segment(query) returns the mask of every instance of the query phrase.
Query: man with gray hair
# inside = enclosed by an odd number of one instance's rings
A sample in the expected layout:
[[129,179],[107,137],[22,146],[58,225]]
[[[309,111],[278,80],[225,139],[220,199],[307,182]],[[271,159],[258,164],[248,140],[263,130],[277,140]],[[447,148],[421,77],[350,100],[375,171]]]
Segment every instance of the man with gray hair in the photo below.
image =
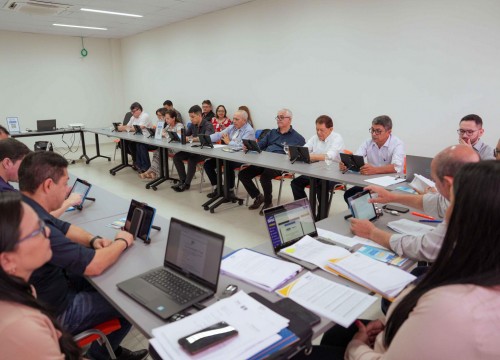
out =
[[[403,171],[405,154],[403,142],[398,138],[392,134],[392,129],[393,125],[390,117],[386,115],[382,115],[373,119],[371,128],[368,128],[372,138],[367,140],[358,148],[354,155],[359,155],[365,157],[365,164],[360,170],[360,174],[367,175],[394,173],[399,173]],[[355,186],[345,192],[344,196],[345,202],[350,197],[363,190],[361,187]],[[339,166],[340,170],[344,172],[348,170],[344,163],[340,161]]]
[[[239,179],[249,194],[254,200],[253,204],[249,206],[249,210],[254,210],[259,208],[264,204],[260,211],[260,215],[263,215],[263,209],[273,206],[272,201],[272,179],[282,174],[282,171],[252,165],[242,170],[239,174]],[[276,118],[278,128],[270,131],[258,144],[260,148],[264,151],[281,154],[285,154],[284,145],[304,146],[305,140],[303,136],[293,129],[291,124],[293,115],[289,109],[282,109],[278,111]],[[260,174],[260,181],[264,194],[262,195],[252,180]]]
[[[242,140],[255,140],[255,132],[252,126],[248,122],[248,114],[243,110],[237,110],[234,115],[232,124],[222,131],[210,135],[212,143],[220,141],[225,144],[230,148],[240,150],[242,147]],[[205,171],[211,182],[213,189],[206,197],[213,198],[217,196],[217,192],[216,187],[217,183],[216,160],[212,158],[207,160],[204,165]],[[231,161],[227,161],[224,169],[228,176],[228,184],[230,191],[229,197],[236,198],[234,193],[235,177],[235,173],[234,169],[240,167],[241,163]]]
[[[364,189],[377,193],[379,197],[369,200],[373,203],[398,203],[419,209],[437,218],[443,218],[448,208],[454,177],[465,164],[480,161],[480,157],[476,151],[467,145],[457,145],[446,148],[436,155],[431,164],[431,175],[436,184],[438,192],[422,195],[414,195],[400,194],[396,192],[390,192],[380,187],[369,186]],[[435,228],[423,235],[416,236],[412,235],[395,234],[376,228],[374,224],[367,220],[351,219],[351,231],[356,235],[373,240],[381,245],[391,249],[400,255],[415,260],[433,262],[437,257],[447,230],[447,225],[445,220]]]

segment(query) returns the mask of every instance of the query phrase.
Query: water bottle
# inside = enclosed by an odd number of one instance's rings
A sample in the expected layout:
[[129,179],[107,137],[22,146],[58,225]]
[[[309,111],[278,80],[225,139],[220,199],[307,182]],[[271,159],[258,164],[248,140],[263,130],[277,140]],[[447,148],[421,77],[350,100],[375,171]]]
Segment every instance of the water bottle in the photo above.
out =
[[186,143],[186,133],[184,128],[182,128],[181,131],[181,144],[185,145]]

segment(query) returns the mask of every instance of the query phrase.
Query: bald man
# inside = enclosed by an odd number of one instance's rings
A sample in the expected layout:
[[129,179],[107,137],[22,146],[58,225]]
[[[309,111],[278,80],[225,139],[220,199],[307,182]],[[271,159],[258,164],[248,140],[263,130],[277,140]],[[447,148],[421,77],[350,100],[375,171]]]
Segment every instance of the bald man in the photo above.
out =
[[[372,199],[371,202],[384,203],[398,203],[419,209],[437,218],[444,218],[448,205],[454,177],[464,164],[481,161],[479,155],[472,147],[465,145],[457,145],[446,148],[436,155],[431,164],[431,176],[435,182],[438,193],[419,195],[409,195],[390,192],[380,187],[370,186],[364,188],[378,194],[377,198]],[[424,235],[417,236],[400,234],[393,234],[377,228],[374,224],[367,220],[351,219],[351,231],[356,235],[370,239],[402,256],[419,261],[435,262],[447,230],[447,225],[445,220],[435,228]]]

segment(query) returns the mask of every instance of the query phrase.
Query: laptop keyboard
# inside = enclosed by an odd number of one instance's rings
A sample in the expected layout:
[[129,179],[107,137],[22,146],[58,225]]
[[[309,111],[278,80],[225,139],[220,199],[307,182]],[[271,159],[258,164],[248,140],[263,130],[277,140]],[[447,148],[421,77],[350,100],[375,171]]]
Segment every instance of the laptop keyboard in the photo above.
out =
[[178,304],[184,304],[207,292],[186,281],[182,278],[170,272],[160,268],[159,270],[142,276],[144,280],[160,289],[172,297]]

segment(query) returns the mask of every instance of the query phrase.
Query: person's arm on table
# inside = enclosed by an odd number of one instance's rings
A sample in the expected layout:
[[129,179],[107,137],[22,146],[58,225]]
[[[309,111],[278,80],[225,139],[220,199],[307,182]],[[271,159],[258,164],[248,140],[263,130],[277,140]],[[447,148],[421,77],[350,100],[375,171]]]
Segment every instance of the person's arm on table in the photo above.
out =
[[394,192],[389,191],[379,186],[370,185],[364,188],[364,189],[369,191],[378,195],[376,198],[369,199],[369,203],[380,203],[384,204],[391,203],[397,203],[418,209],[423,211],[423,195],[417,195],[405,194]]
[[84,275],[91,276],[96,276],[101,274],[105,270],[117,261],[120,256],[126,249],[134,244],[133,238],[131,234],[125,231],[119,231],[116,236],[115,241],[112,241],[110,245],[96,250],[95,255],[84,271]]
[[365,163],[360,169],[360,173],[363,175],[370,175],[381,174],[396,173],[395,165],[391,164],[380,166],[375,166],[368,163]]
[[379,229],[372,223],[368,220],[354,219],[354,217],[351,221],[351,232],[356,235],[365,238],[372,240],[381,245],[391,250],[390,240],[392,235],[389,232]]

